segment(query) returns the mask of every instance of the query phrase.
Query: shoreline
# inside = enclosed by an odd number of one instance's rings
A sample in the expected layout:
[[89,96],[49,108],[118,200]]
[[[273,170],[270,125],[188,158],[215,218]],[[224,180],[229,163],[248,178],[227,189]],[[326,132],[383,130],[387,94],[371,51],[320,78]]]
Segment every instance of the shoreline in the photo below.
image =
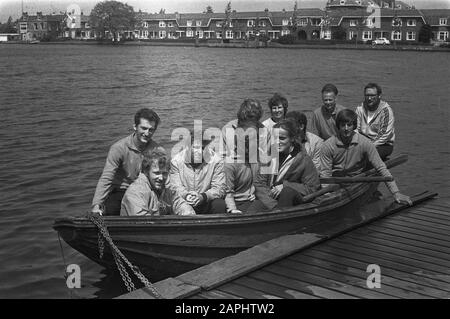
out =
[[[216,48],[232,48],[255,49],[271,49],[275,48],[280,49],[320,49],[331,50],[335,49],[348,50],[365,50],[388,51],[408,51],[431,52],[450,52],[450,48],[446,48],[426,45],[402,45],[376,46],[365,44],[319,44],[313,43],[309,44],[305,43],[299,44],[290,44],[268,43],[266,47],[264,44],[257,45],[252,42],[247,43],[243,42],[229,43],[198,43],[186,41],[174,42],[169,42],[157,41],[153,42],[149,41],[128,41],[120,44],[102,43],[95,41],[87,41],[74,40],[70,41],[54,41],[34,43],[32,45],[99,45],[142,46],[158,46],[181,47],[193,47]],[[1,42],[1,44],[31,44],[17,41],[10,41],[8,42]]]

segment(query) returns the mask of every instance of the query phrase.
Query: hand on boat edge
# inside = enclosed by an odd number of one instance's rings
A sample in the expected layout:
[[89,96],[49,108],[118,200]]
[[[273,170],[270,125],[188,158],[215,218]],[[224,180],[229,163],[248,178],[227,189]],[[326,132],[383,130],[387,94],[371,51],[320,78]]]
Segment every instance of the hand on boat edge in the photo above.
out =
[[394,198],[397,203],[402,204],[409,204],[407,205],[412,206],[412,201],[409,196],[401,194],[402,193],[398,192],[394,194]]

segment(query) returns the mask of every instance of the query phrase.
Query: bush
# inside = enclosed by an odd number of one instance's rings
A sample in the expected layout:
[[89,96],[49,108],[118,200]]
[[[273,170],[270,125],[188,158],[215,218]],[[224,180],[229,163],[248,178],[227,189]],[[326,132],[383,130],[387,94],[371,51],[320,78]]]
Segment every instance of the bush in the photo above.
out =
[[295,40],[296,42],[296,37],[294,35],[290,34],[282,36],[278,39],[278,43],[283,44],[294,44]]

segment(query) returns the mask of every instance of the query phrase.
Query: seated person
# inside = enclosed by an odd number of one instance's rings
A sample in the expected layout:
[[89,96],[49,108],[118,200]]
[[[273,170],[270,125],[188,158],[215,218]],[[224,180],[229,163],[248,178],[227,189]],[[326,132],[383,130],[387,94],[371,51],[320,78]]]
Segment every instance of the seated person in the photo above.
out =
[[282,95],[278,93],[275,93],[270,99],[268,103],[268,106],[270,111],[271,117],[265,120],[262,124],[266,127],[268,128],[269,132],[272,132],[273,126],[280,121],[285,118],[287,112],[288,106],[288,102],[286,98]]
[[301,112],[297,111],[292,111],[286,114],[286,118],[291,118],[295,120],[299,128],[300,132],[300,137],[301,143],[306,152],[312,160],[318,172],[320,172],[320,161],[321,147],[324,141],[320,137],[310,132],[306,132],[307,124],[307,118],[305,114]]
[[[254,180],[256,177],[259,169],[258,156],[258,122],[245,124],[237,127],[244,129],[240,135],[237,129],[235,137],[235,151],[233,155],[226,158],[224,169],[226,178],[226,196],[225,200],[227,208],[227,212],[232,213],[252,213],[267,210],[263,203],[255,198],[255,193]],[[240,139],[244,141],[244,150],[240,149],[242,144],[238,142]],[[255,156],[250,156],[250,149]]]
[[285,119],[274,125],[274,134],[279,136],[278,153],[274,160],[274,165],[271,174],[263,174],[259,173],[255,183],[256,192],[256,196],[267,208],[272,209],[276,206],[281,207],[288,207],[297,205],[303,203],[303,197],[316,191],[321,187],[318,173],[311,159],[302,148],[299,138],[299,131],[296,125],[292,119]]
[[170,177],[171,184],[181,197],[194,209],[197,214],[226,214],[226,207],[224,199],[225,195],[225,184],[224,163],[221,157],[214,152],[208,145],[212,139],[206,139],[202,133],[202,140],[194,139],[194,134],[190,133],[190,138],[186,139],[186,147],[180,152],[174,156],[171,162]]
[[[321,177],[342,176],[354,176],[359,174],[366,170],[370,163],[382,177],[393,177],[381,159],[373,143],[367,138],[355,130],[357,127],[357,114],[352,110],[346,109],[339,112],[336,119],[336,123],[338,128],[338,134],[325,141],[322,147],[321,162]],[[395,181],[385,182],[388,188],[398,203],[405,203],[412,205],[411,198],[400,193]]]
[[141,172],[136,180],[130,185],[125,193],[121,203],[121,207],[120,216],[166,215],[168,214],[187,215],[195,215],[194,209],[183,199],[177,195],[175,191],[166,187],[166,183],[169,172],[170,161],[165,153],[158,149],[144,153],[141,168]]

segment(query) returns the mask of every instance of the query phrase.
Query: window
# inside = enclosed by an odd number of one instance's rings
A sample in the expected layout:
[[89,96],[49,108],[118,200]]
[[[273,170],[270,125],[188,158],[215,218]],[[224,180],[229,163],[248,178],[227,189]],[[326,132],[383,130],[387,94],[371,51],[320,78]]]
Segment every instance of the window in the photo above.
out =
[[194,35],[192,30],[187,30],[186,33],[186,37],[190,37],[190,38],[194,36],[192,35]]
[[364,24],[368,27],[373,27],[374,25],[374,19],[372,18],[367,18],[366,20],[366,24]]
[[402,20],[399,18],[394,18],[392,21],[392,26],[402,26]]
[[265,27],[266,25],[266,21],[262,21],[264,20],[260,21],[259,22],[259,26],[261,27]]
[[168,34],[168,38],[172,39],[176,38],[176,33],[173,31],[169,31]]
[[205,34],[205,38],[207,39],[211,38],[211,33],[210,32],[206,32]]
[[439,25],[447,25],[447,18],[440,18],[439,21]]
[[416,20],[414,19],[408,19],[407,22],[407,26],[416,26]]
[[352,40],[356,38],[357,36],[356,32],[353,31],[349,31],[349,40]]
[[443,41],[447,41],[448,39],[448,31],[441,31],[439,32],[438,33],[438,40]]
[[216,37],[217,39],[221,39],[222,37],[222,33],[223,32],[220,31],[216,32]]
[[233,25],[232,21],[229,21],[229,25],[228,25],[231,29],[233,26]]
[[253,20],[248,20],[247,23],[247,27],[254,27],[255,25],[255,21]]
[[321,23],[321,19],[319,18],[311,18],[311,25],[315,26],[319,26]]
[[249,37],[255,33],[252,31],[247,31],[246,33],[247,37]]
[[298,25],[301,26],[307,26],[308,22],[308,18],[300,18],[299,21]]
[[355,20],[350,20],[350,26],[357,26],[357,21]]
[[20,30],[22,31],[26,31],[27,29],[27,23],[20,23]]
[[159,31],[159,38],[162,39],[166,37],[166,31]]
[[145,28],[148,28],[148,23],[146,20],[143,24],[144,29]]
[[393,31],[395,32],[392,32],[392,36],[391,39],[394,40],[401,40],[401,32],[397,31]]
[[174,26],[173,22],[168,22],[167,25],[169,28],[175,27]]
[[200,39],[204,38],[203,37],[203,31],[201,30],[195,32],[196,37],[198,37]]
[[345,4],[345,0],[340,0],[340,5],[344,5]]
[[416,40],[416,33],[411,31],[407,32],[407,38],[405,39],[412,41]]
[[216,26],[217,28],[221,28],[222,27],[222,23],[223,22],[220,21],[216,22]]
[[143,36],[144,38],[148,38],[149,33],[148,30],[144,30],[143,32]]
[[363,31],[363,39],[364,41],[371,40],[372,38],[372,31]]
[[323,33],[323,39],[330,40],[331,40],[331,31],[329,30],[325,31]]
[[288,30],[282,30],[281,33],[282,36],[287,35],[291,32]]
[[165,21],[159,21],[159,27],[161,28],[165,28],[166,26],[166,25]]
[[283,26],[287,26],[289,23],[289,19],[284,19],[283,18],[282,23]]
[[196,21],[196,26],[198,27],[202,25],[202,21]]
[[227,30],[225,35],[226,39],[233,39],[233,31],[231,30]]
[[188,27],[192,26],[192,20],[187,20],[187,25]]

